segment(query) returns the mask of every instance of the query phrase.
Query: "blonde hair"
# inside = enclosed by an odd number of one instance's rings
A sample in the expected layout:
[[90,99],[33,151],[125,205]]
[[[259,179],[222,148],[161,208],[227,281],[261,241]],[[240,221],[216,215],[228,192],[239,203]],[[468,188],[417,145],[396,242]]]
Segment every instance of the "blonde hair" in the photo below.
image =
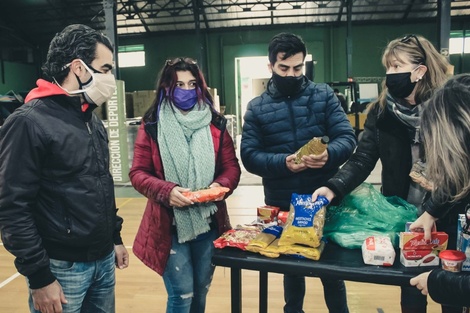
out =
[[[402,62],[407,61],[417,65],[421,64],[426,66],[427,70],[423,77],[417,84],[415,96],[415,102],[419,104],[424,102],[431,97],[435,89],[441,87],[448,78],[447,71],[450,65],[446,58],[441,55],[427,39],[419,35],[409,35],[405,37],[393,40],[388,44],[383,53],[382,58],[382,63],[386,71],[392,64],[392,60],[395,59]],[[382,84],[382,91],[378,98],[370,105],[372,107],[378,104],[382,109],[386,106],[387,88],[384,80]],[[403,60],[404,55],[408,60]]]
[[462,74],[452,78],[431,98],[422,112],[421,121],[421,127],[423,136],[427,167],[427,177],[434,184],[433,197],[440,202],[462,200],[470,191],[470,74]]

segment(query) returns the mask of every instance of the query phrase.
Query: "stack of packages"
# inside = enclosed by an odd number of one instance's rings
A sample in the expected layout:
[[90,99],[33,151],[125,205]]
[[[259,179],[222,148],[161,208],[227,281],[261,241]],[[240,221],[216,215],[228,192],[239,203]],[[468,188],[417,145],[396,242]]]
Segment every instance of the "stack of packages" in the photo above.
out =
[[310,195],[300,195],[293,193],[291,200],[290,210],[284,225],[282,226],[282,218],[277,219],[281,225],[272,225],[267,227],[255,238],[246,246],[246,250],[264,255],[270,257],[275,258],[282,254],[315,260],[319,259],[325,244],[321,239],[322,238],[326,207],[328,200],[323,197],[319,197],[314,203]]
[[247,245],[259,235],[263,237],[263,239],[257,239],[269,242],[273,242],[266,239],[272,236],[269,234],[278,232],[277,228],[269,228],[278,224],[278,215],[280,208],[278,207],[265,205],[257,208],[257,220],[250,224],[246,225],[238,225],[233,229],[227,231],[214,241],[214,246],[217,248],[234,247],[242,250],[246,250]]
[[447,248],[448,236],[445,232],[431,232],[431,242],[426,242],[423,232],[414,232],[406,231],[404,232],[400,232],[400,262],[406,267],[431,266],[439,265],[439,253]]

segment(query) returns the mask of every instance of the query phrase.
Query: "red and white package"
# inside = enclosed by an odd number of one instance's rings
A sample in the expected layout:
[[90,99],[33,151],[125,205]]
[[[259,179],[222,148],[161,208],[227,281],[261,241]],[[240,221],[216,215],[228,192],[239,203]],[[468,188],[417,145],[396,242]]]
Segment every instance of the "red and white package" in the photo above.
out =
[[246,247],[252,239],[253,240],[262,231],[258,228],[241,228],[239,229],[233,229],[229,230],[224,233],[217,239],[213,242],[216,249],[217,248],[234,247],[242,250],[246,250]]
[[385,266],[392,266],[394,262],[396,254],[392,244],[390,238],[386,236],[372,236],[365,239],[362,245],[362,253],[363,259],[365,264]]
[[434,266],[439,265],[439,252],[444,250],[447,248],[448,240],[448,235],[444,232],[431,232],[431,239],[428,243],[424,238],[424,232],[400,232],[400,262],[406,267],[413,267]]

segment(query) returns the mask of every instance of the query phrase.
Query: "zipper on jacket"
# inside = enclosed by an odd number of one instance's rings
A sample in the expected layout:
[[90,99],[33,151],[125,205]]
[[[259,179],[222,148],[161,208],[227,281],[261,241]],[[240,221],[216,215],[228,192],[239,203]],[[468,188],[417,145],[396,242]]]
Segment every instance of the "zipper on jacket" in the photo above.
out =
[[88,130],[88,132],[91,136],[92,132],[91,129],[89,125],[89,122],[85,122],[86,126]]

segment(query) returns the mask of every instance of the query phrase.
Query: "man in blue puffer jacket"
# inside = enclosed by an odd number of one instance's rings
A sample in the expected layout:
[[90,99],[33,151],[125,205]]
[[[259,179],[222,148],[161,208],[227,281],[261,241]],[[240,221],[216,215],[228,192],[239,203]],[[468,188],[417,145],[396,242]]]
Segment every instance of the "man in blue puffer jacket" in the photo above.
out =
[[[304,60],[306,55],[306,45],[298,35],[287,33],[281,33],[273,37],[269,45],[269,65],[272,75],[265,92],[249,102],[245,116],[241,144],[241,156],[243,164],[248,171],[262,177],[266,204],[280,207],[283,210],[288,211],[292,193],[310,194],[335,174],[339,168],[351,155],[356,145],[356,138],[352,128],[333,90],[327,84],[317,84],[310,81],[303,75]],[[303,301],[305,293],[305,277],[284,275],[285,313],[302,313]],[[347,313],[348,311],[344,281],[322,279],[326,303],[330,312],[339,313]],[[303,156],[300,165],[295,162],[295,152],[314,137],[328,136],[330,140],[326,151],[319,155]]]

